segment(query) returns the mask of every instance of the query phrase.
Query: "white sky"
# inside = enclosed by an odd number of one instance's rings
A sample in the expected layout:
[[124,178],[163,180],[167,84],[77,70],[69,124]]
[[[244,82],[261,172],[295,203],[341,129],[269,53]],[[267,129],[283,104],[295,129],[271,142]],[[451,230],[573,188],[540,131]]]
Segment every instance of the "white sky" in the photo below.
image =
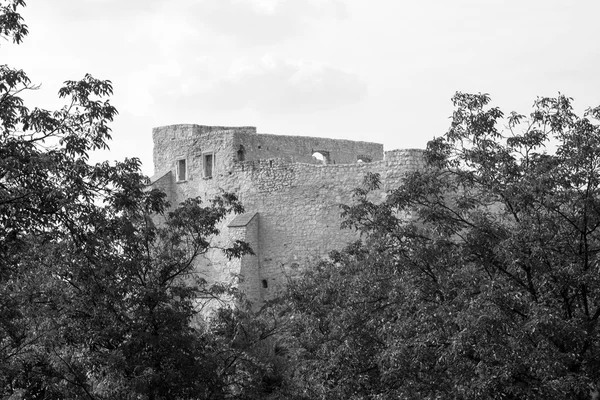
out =
[[113,81],[115,93],[112,101],[120,113],[113,125],[111,152],[95,156],[99,159],[141,158],[146,174],[152,175],[152,127],[180,123],[233,126],[252,125],[261,133],[332,137],[383,143],[386,150],[397,148],[424,148],[427,141],[446,132],[452,110],[450,99],[455,91],[489,93],[494,103],[508,113],[513,110],[527,114],[536,96],[555,96],[560,92],[574,98],[577,111],[600,104],[600,0],[587,0],[169,0],[30,0],[22,12],[31,33],[20,46],[0,42],[0,62],[26,71],[33,82],[42,84],[41,90],[28,95],[28,105],[58,108],[57,92],[63,81],[83,78],[85,73]]

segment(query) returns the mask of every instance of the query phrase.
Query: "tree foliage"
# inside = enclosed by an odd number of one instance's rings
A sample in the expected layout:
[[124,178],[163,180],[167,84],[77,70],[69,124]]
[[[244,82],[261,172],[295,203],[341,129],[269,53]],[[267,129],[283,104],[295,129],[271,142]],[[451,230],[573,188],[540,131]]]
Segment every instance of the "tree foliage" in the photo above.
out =
[[3,0],[0,4],[0,38],[7,40],[11,40],[15,43],[21,43],[23,39],[28,33],[28,27],[24,24],[23,19],[19,12],[18,7],[25,7],[25,0]]
[[575,114],[569,97],[538,98],[529,117],[514,113],[505,116],[500,109],[489,106],[489,95],[457,93],[453,99],[455,107],[449,132],[429,143],[425,155],[427,167],[411,174],[378,205],[370,201],[367,193],[378,186],[378,176],[367,176],[366,187],[356,190],[354,203],[343,208],[346,227],[359,231],[362,239],[311,270],[293,286],[281,305],[293,327],[287,339],[295,369],[287,381],[299,396],[324,399],[451,398],[471,399],[492,398],[504,399],[591,398],[600,377],[600,338],[598,322],[600,315],[600,108],[588,109],[582,117]]
[[[37,88],[23,71],[2,64],[0,68],[0,397],[15,399],[165,399],[238,397],[260,377],[259,365],[244,359],[244,343],[234,348],[224,335],[199,316],[197,312],[203,301],[219,300],[223,295],[236,296],[235,290],[220,284],[210,285],[194,273],[194,260],[209,250],[211,238],[219,233],[218,224],[230,213],[244,210],[234,195],[224,194],[205,204],[198,199],[189,199],[176,208],[167,204],[164,193],[148,188],[148,180],[141,174],[139,159],[130,159],[112,164],[107,162],[94,165],[88,163],[89,152],[107,148],[111,132],[109,125],[117,112],[108,99],[113,92],[111,82],[96,79],[89,75],[78,81],[66,81],[58,96],[65,100],[65,107],[55,111],[26,107],[21,93]],[[18,11],[24,0],[13,0],[0,3],[0,37],[20,43],[28,32]],[[236,242],[224,250],[228,257],[237,257],[252,251],[246,243]],[[228,326],[228,319],[221,318],[220,327]]]

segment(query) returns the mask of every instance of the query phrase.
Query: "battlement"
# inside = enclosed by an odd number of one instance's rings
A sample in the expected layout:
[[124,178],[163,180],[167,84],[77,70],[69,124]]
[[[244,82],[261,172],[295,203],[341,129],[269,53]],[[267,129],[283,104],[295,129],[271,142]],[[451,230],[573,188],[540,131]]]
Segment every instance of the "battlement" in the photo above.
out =
[[352,202],[352,190],[360,186],[366,173],[379,173],[383,187],[372,195],[383,200],[387,191],[397,186],[407,172],[421,169],[424,163],[422,150],[416,149],[391,150],[384,153],[382,144],[367,142],[300,136],[289,136],[258,133],[254,127],[228,127],[185,124],[153,128],[155,177],[154,185],[166,191],[170,202],[176,204],[190,197],[210,198],[224,191],[235,193],[241,200],[252,222],[246,225],[231,223],[234,216],[223,222],[217,241],[225,242],[241,238],[251,241],[255,256],[246,256],[239,260],[229,260],[216,253],[198,262],[197,270],[210,281],[226,281],[242,276],[241,287],[253,301],[259,302],[276,294],[294,274],[304,266],[356,239],[356,232],[340,229],[340,205]]

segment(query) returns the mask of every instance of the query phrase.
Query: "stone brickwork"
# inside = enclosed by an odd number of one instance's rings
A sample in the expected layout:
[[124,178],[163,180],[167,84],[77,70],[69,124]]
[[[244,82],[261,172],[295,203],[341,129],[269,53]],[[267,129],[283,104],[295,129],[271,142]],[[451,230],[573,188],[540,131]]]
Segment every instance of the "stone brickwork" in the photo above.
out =
[[238,260],[228,260],[217,251],[211,252],[197,262],[197,272],[210,281],[230,281],[241,278],[240,288],[255,302],[259,303],[275,295],[306,265],[326,256],[330,250],[339,249],[357,238],[354,232],[340,229],[340,204],[351,203],[352,189],[360,186],[367,172],[380,173],[383,189],[372,195],[384,199],[386,191],[398,185],[406,172],[421,169],[423,165],[422,150],[395,150],[384,153],[382,144],[297,136],[283,136],[257,133],[254,127],[213,127],[194,125],[172,125],[153,129],[155,175],[152,179],[153,185],[166,191],[172,204],[176,204],[189,197],[208,199],[224,191],[236,193],[248,213],[242,216],[231,216],[219,226],[221,233],[215,240],[215,246],[223,246],[237,239],[248,241],[256,254]]

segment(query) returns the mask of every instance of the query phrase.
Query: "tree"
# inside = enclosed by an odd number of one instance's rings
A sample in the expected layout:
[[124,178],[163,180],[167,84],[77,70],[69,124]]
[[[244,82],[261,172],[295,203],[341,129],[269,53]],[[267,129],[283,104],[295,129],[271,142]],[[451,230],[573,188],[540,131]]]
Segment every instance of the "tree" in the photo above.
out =
[[0,38],[8,40],[12,39],[14,43],[21,43],[23,39],[28,33],[28,27],[24,24],[22,16],[18,13],[18,7],[25,7],[25,0],[4,0],[0,5]]
[[[28,292],[22,290],[25,281],[33,288],[44,288],[43,274],[36,265],[31,265],[28,260],[36,250],[35,242],[47,240],[61,241],[70,234],[76,235],[78,227],[77,219],[93,210],[93,196],[108,194],[107,188],[93,167],[86,163],[88,152],[106,146],[110,131],[107,124],[117,112],[110,104],[91,97],[109,95],[112,90],[110,82],[97,81],[90,76],[79,82],[68,82],[58,95],[71,99],[67,106],[56,112],[38,109],[28,110],[19,93],[36,88],[24,72],[2,65],[0,69],[0,282],[0,378],[3,392],[12,385],[11,378],[15,373],[15,359],[39,339],[27,322],[27,311],[37,311],[38,291]],[[0,32],[3,38],[11,38],[18,44],[27,32],[17,8],[24,5],[24,1],[16,0],[0,6]]]
[[372,203],[366,195],[378,185],[378,175],[367,176],[365,188],[355,190],[355,203],[343,207],[346,227],[360,231],[362,239],[311,270],[291,288],[281,305],[294,325],[287,337],[296,373],[289,381],[300,396],[325,399],[442,398],[501,398],[505,399],[588,398],[596,390],[600,367],[598,320],[600,316],[600,126],[600,107],[588,109],[582,117],[575,115],[569,97],[538,98],[529,117],[514,112],[505,117],[500,109],[489,106],[489,95],[457,93],[453,99],[455,107],[449,132],[429,143],[424,154],[429,167],[411,174],[379,204]]
[[[222,285],[209,285],[194,274],[194,260],[209,249],[211,237],[218,234],[218,225],[228,213],[243,211],[234,195],[223,194],[205,205],[198,199],[191,199],[176,207],[170,207],[163,193],[149,188],[147,179],[141,174],[139,159],[130,159],[116,163],[88,164],[90,151],[107,148],[110,137],[109,124],[117,112],[108,99],[112,93],[112,84],[87,75],[80,81],[67,81],[58,94],[67,104],[58,111],[27,108],[20,94],[24,91],[36,89],[24,72],[2,65],[0,69],[0,397],[35,399],[162,399],[231,397],[230,383],[246,367],[233,365],[221,355],[229,350],[202,319],[198,319],[197,304],[205,299],[219,299],[222,294],[235,295],[235,290]],[[24,0],[13,0],[0,4],[0,35],[19,44],[28,32],[17,9],[25,5]],[[251,251],[246,243],[236,242],[224,250],[229,257],[236,257]]]

